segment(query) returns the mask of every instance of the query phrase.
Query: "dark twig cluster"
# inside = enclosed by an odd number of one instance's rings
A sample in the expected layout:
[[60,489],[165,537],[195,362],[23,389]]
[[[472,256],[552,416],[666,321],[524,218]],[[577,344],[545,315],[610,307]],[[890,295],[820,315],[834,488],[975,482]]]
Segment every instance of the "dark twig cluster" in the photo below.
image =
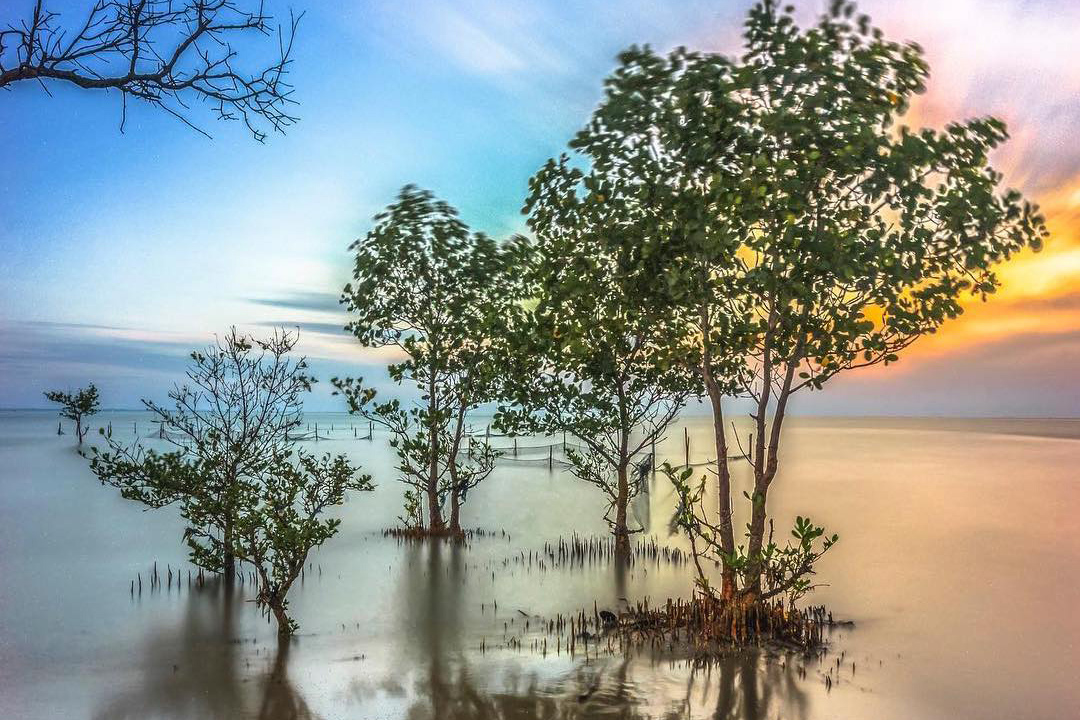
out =
[[[269,131],[283,132],[299,119],[291,113],[293,87],[286,82],[295,34],[301,16],[290,14],[289,24],[275,28],[262,3],[246,10],[241,2],[228,0],[97,0],[76,27],[64,28],[59,13],[46,8],[41,0],[36,1],[29,19],[0,30],[0,88],[7,88],[20,81],[37,80],[48,93],[48,81],[68,82],[84,89],[119,90],[122,98],[121,132],[125,125],[127,98],[136,98],[166,111],[203,135],[210,136],[190,118],[193,102],[199,99],[210,106],[219,120],[241,120],[256,140],[262,142]],[[277,47],[273,58],[250,69],[242,68],[234,41],[254,34],[277,38]]]

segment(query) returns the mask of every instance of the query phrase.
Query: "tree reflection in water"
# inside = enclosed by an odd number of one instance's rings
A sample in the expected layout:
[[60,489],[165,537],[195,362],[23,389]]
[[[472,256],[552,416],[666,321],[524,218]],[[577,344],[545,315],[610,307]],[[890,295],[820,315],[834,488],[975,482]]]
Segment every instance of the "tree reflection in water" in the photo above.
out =
[[[798,685],[797,663],[754,653],[728,658],[709,667],[691,671],[667,661],[653,661],[646,656],[634,658],[612,657],[579,662],[558,680],[542,680],[536,671],[522,670],[516,661],[499,663],[496,650],[472,664],[461,633],[465,565],[462,547],[432,541],[412,543],[406,551],[401,633],[406,645],[406,661],[426,662],[426,672],[415,681],[407,717],[411,720],[478,720],[610,718],[714,718],[728,720],[762,720],[775,717],[806,718],[810,714],[806,694]],[[613,578],[619,597],[626,588],[626,567],[616,567]],[[666,678],[685,672],[686,684],[682,692]],[[498,669],[486,675],[476,667]]]
[[[273,660],[263,673],[251,666],[251,651],[245,652],[242,638],[237,637],[238,614],[245,606],[242,596],[233,588],[212,579],[200,590],[191,592],[181,602],[185,603],[181,620],[174,628],[151,635],[142,650],[143,656],[138,665],[141,675],[133,687],[118,692],[103,703],[92,717],[100,720],[143,720],[147,718],[257,718],[261,720],[301,720],[315,717],[290,682],[287,675],[288,645],[275,648],[276,638],[271,645]],[[259,653],[258,663],[268,659],[269,653]]]
[[[428,541],[407,544],[394,639],[401,641],[383,647],[386,654],[403,653],[381,679],[359,675],[353,680],[352,695],[321,696],[330,714],[363,717],[374,699],[367,686],[387,694],[409,720],[463,720],[625,718],[751,720],[780,717],[796,720],[809,717],[808,699],[797,671],[800,660],[769,658],[763,653],[737,655],[696,670],[649,654],[581,659],[567,667],[568,659],[495,649],[479,654],[480,633],[465,615],[473,585],[466,582],[467,550],[457,545]],[[252,643],[250,626],[244,638],[240,613],[249,608],[240,592],[209,583],[205,589],[182,598],[182,618],[173,628],[150,635],[142,650],[137,677],[101,704],[93,717],[103,720],[157,718],[256,718],[260,720],[303,720],[317,717],[289,678],[290,645]],[[618,597],[625,593],[627,568],[615,566],[611,581]],[[311,656],[300,662],[319,664],[327,659]],[[503,622],[489,617],[492,630]]]

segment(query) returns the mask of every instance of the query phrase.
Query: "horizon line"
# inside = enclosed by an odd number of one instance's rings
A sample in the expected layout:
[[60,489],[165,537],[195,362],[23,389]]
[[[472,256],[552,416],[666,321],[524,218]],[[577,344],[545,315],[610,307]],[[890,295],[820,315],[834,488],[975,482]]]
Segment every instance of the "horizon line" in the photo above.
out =
[[[961,415],[939,414],[855,414],[833,413],[802,413],[788,411],[787,417],[820,418],[898,419],[938,419],[961,420],[1080,420],[1080,415],[1063,415],[1057,416],[1035,415]],[[0,407],[0,412],[59,412],[58,408],[26,407]],[[111,412],[152,412],[145,408],[132,407],[128,408],[102,408],[98,413]],[[308,413],[327,413],[350,414],[348,410],[312,410]],[[685,415],[697,417],[710,417],[708,412],[690,412]],[[483,416],[490,413],[474,413]]]

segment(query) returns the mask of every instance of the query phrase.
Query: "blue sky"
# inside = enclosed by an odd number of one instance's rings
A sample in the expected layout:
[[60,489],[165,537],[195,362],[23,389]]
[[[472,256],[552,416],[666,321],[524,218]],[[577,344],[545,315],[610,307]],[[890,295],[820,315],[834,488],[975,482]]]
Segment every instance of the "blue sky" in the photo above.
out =
[[[529,176],[586,121],[617,52],[631,43],[736,50],[747,2],[593,2],[323,3],[295,0],[293,9],[304,10],[292,74],[301,121],[286,134],[255,144],[240,125],[194,114],[212,141],[149,107],[130,106],[124,134],[120,132],[120,97],[51,84],[52,97],[30,82],[0,94],[0,134],[4,139],[0,189],[0,407],[44,407],[41,389],[97,382],[107,406],[131,407],[143,396],[159,398],[182,373],[187,352],[233,324],[257,331],[273,323],[301,324],[305,349],[322,375],[349,373],[380,379],[385,358],[361,350],[335,328],[344,321],[333,303],[351,265],[346,248],[404,183],[424,185],[457,206],[471,225],[498,237],[524,228],[519,210]],[[1080,119],[1080,10],[1043,2],[959,0],[946,4],[917,0],[862,4],[893,37],[921,41],[935,70],[930,91],[914,119],[932,124],[975,114],[997,113],[1009,120],[1015,138],[998,162],[1010,180],[1054,208],[1052,230],[1066,238],[1013,273],[1016,291],[929,341],[889,373],[869,372],[802,400],[796,410],[808,413],[1074,415],[1080,412],[1080,394],[1067,367],[1080,360],[1080,260],[1073,230],[1080,201],[1075,135]],[[1051,329],[1031,304],[1049,298],[1065,306]],[[0,25],[14,21],[30,10],[30,0],[17,0],[0,7]],[[70,23],[88,2],[65,0],[52,4]],[[318,409],[338,409],[323,387],[308,406]],[[817,0],[797,4],[810,16],[826,4]],[[270,10],[284,18],[290,5],[271,1]]]

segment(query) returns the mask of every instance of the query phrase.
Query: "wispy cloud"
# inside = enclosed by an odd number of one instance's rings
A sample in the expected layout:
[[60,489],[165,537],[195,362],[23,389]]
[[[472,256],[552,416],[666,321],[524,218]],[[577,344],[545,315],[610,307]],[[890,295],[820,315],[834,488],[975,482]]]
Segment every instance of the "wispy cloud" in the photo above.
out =
[[33,407],[42,405],[41,393],[46,389],[95,383],[102,389],[104,404],[112,407],[136,405],[140,396],[160,397],[183,372],[189,352],[201,343],[174,333],[155,333],[137,329],[85,324],[44,322],[0,323],[0,407]]
[[1050,335],[1039,331],[1015,333],[984,342],[955,348],[948,354],[916,358],[906,355],[897,363],[886,368],[880,366],[845,374],[830,382],[823,391],[801,394],[794,406],[796,413],[891,415],[922,415],[1075,417],[1080,406],[1080,384],[1075,383],[1075,368],[1080,366],[1080,330]]
[[298,310],[332,312],[341,312],[343,308],[339,302],[339,295],[327,292],[300,291],[302,292],[293,292],[274,297],[248,298],[248,302],[259,305],[292,310]]
[[438,51],[461,70],[482,75],[507,76],[516,73],[568,72],[571,68],[570,57],[562,43],[550,36],[546,29],[553,26],[553,18],[547,16],[543,5],[512,0],[471,0],[459,3],[423,2],[400,6],[402,27],[414,33],[415,37]]
[[303,334],[308,333],[327,335],[335,337],[349,336],[344,328],[344,324],[325,322],[299,321],[262,321],[256,324],[262,327],[273,327],[296,328]]

